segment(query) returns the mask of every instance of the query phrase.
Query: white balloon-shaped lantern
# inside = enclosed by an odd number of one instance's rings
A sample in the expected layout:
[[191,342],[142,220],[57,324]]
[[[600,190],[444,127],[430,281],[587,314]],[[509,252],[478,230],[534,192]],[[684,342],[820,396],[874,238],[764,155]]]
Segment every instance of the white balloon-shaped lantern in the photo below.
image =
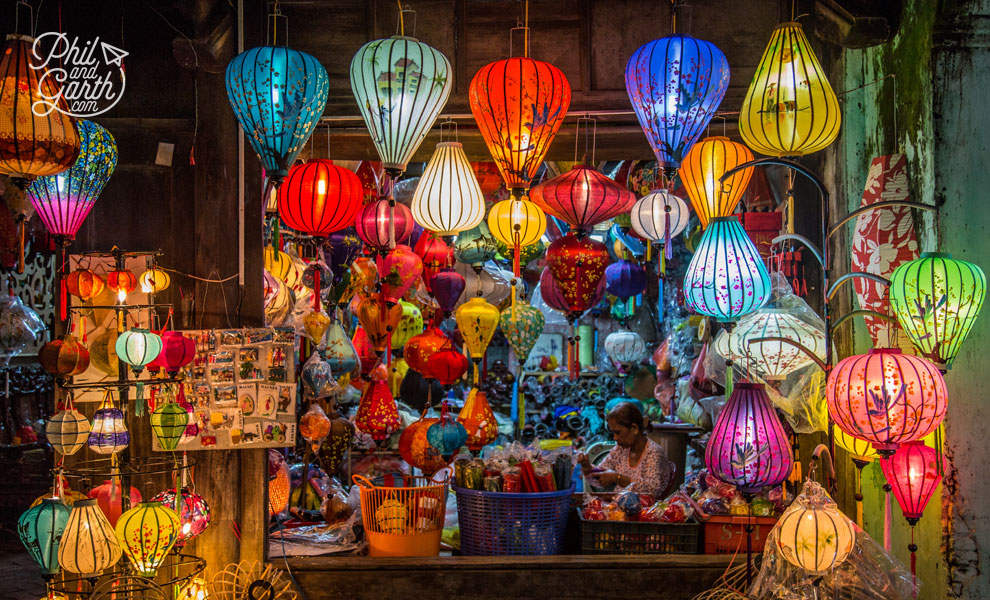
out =
[[605,350],[610,359],[616,363],[623,364],[630,364],[639,362],[647,356],[647,349],[646,344],[642,337],[637,333],[629,331],[616,331],[607,336],[604,343]]

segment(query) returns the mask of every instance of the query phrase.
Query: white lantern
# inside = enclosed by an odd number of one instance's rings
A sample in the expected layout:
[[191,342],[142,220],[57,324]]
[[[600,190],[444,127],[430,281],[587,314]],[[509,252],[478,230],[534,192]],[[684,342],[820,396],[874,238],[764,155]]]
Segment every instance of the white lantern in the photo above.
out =
[[685,202],[678,197],[663,190],[656,190],[640,198],[634,205],[630,212],[631,224],[635,232],[642,237],[654,242],[662,242],[667,239],[668,221],[669,214],[669,237],[672,238],[680,233],[687,227],[690,215],[688,208]]
[[460,143],[454,142],[443,142],[437,145],[434,153],[427,165],[412,198],[411,209],[415,221],[426,229],[436,232],[440,236],[450,236],[473,228],[484,220],[486,206],[480,186]]
[[46,425],[45,431],[49,442],[57,452],[63,455],[71,455],[77,452],[86,444],[91,428],[89,421],[80,413],[73,408],[69,408],[54,415]]
[[733,360],[741,369],[751,369],[768,382],[784,380],[789,374],[812,363],[814,359],[796,346],[780,340],[754,341],[763,338],[782,338],[799,343],[819,358],[824,357],[826,342],[823,330],[796,317],[782,309],[763,309],[742,318],[730,334],[715,339],[715,350],[724,358]]
[[610,359],[619,364],[627,364],[636,363],[646,357],[647,353],[646,343],[639,334],[629,331],[616,331],[607,336],[604,343],[605,350]]
[[821,575],[843,562],[851,551],[855,541],[855,529],[850,519],[843,514],[821,486],[813,481],[807,481],[801,493],[775,524],[776,542],[781,555],[790,563],[813,574]]
[[88,499],[75,501],[59,546],[58,560],[60,567],[66,571],[86,575],[95,575],[117,563],[122,555],[122,551],[112,526],[97,505],[97,499]]

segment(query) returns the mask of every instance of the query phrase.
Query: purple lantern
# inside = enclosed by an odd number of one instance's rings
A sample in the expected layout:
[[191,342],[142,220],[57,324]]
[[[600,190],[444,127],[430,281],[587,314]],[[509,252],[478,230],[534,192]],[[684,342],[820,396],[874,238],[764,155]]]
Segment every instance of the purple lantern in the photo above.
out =
[[[567,314],[571,312],[567,303],[560,291],[555,279],[553,278],[550,268],[543,270],[540,281],[540,291],[544,302],[551,308]],[[589,306],[595,306],[603,299],[606,291],[606,278],[603,276],[600,280],[594,296]]]
[[466,285],[466,279],[456,271],[452,269],[445,269],[433,275],[430,279],[430,288],[446,318],[449,317],[453,310]]
[[763,384],[747,383],[737,383],[726,405],[720,414],[708,442],[705,458],[706,466],[711,474],[725,482],[734,485],[745,494],[755,493],[763,488],[780,484],[790,475],[793,461],[790,444]]
[[624,300],[644,292],[647,284],[646,272],[639,264],[626,260],[620,260],[606,267],[605,274],[606,288],[607,292]]
[[324,261],[333,273],[335,283],[339,282],[341,277],[349,270],[349,266],[360,253],[364,244],[358,236],[355,228],[351,227],[331,234],[323,245],[322,250]]

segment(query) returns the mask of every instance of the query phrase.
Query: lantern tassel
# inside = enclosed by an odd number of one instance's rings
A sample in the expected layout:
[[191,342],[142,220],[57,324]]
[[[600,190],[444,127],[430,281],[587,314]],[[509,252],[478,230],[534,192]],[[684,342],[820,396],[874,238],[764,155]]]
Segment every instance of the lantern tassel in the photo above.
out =
[[139,381],[136,385],[135,416],[142,417],[145,413],[144,388],[144,383]]
[[733,387],[733,361],[730,360],[726,362],[725,389],[725,397],[727,398],[732,395]]
[[390,199],[389,206],[389,235],[388,240],[390,249],[394,249],[396,247],[395,230],[395,223],[394,219],[395,211],[395,203],[394,199]]
[[672,258],[671,224],[670,217],[670,210],[668,209],[665,213],[665,228],[666,228],[664,236],[664,257],[667,261]]
[[911,542],[909,546],[910,556],[910,566],[912,577],[912,596],[917,599],[917,589],[916,566],[916,553],[917,547],[915,543],[914,536],[915,527],[912,524],[911,529]]
[[[512,386],[512,401],[510,407],[510,418],[513,423],[520,422],[519,415],[520,417],[520,409],[518,403],[518,383],[519,375],[521,375],[522,365],[519,365],[519,374],[514,379]],[[520,423],[520,430],[522,426]]]
[[317,267],[314,273],[314,308],[317,312],[321,312],[321,300],[320,293],[321,295],[320,284],[321,284],[320,277],[320,266],[318,263]]
[[861,530],[863,527],[863,507],[862,484],[862,467],[860,462],[856,462],[855,483],[856,516],[857,525]]
[[647,263],[651,262],[652,258],[651,259],[652,251],[652,242],[647,241],[646,244],[646,248],[645,253],[646,261]]
[[515,278],[519,278],[521,275],[520,257],[521,247],[517,240],[514,245],[513,266],[513,272]]
[[892,522],[891,487],[888,483],[884,488],[886,492],[885,499],[883,535],[883,543],[885,551],[889,553],[891,550],[891,528]]

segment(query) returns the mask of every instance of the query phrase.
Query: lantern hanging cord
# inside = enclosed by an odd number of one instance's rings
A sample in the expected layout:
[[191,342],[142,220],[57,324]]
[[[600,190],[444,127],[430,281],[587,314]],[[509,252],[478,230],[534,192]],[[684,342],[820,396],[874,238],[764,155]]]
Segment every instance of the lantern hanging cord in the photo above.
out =
[[208,283],[224,283],[238,277],[238,275],[236,274],[220,279],[216,279],[204,278],[172,269],[170,269],[159,266],[158,268],[164,271],[172,273],[196,280]]
[[405,36],[404,19],[404,10],[402,5],[401,0],[396,0],[399,11],[399,21],[400,35]]

